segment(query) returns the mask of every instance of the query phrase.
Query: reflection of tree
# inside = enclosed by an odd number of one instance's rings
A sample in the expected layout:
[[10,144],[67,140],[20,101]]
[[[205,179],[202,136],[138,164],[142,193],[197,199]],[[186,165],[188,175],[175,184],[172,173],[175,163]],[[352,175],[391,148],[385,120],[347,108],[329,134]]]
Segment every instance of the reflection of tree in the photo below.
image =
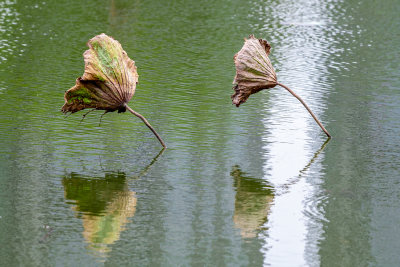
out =
[[246,238],[251,238],[256,236],[256,232],[266,222],[269,211],[274,198],[273,189],[262,180],[244,176],[245,174],[240,170],[239,166],[234,166],[231,171],[231,175],[234,179],[234,187],[236,188],[235,209],[233,219],[235,226],[241,229],[241,235]]
[[134,216],[137,200],[134,192],[129,191],[126,182],[126,177],[124,173],[106,173],[104,178],[88,178],[72,172],[68,177],[64,177],[62,182],[64,186],[65,196],[66,200],[73,200],[75,205],[73,208],[77,213],[78,217],[82,218],[84,230],[83,235],[92,248],[100,252],[106,252],[110,250],[106,247],[119,239],[120,234],[129,218]]
[[118,28],[119,26],[134,22],[136,19],[140,1],[120,1],[110,0],[109,3],[109,20],[112,33],[119,29]]

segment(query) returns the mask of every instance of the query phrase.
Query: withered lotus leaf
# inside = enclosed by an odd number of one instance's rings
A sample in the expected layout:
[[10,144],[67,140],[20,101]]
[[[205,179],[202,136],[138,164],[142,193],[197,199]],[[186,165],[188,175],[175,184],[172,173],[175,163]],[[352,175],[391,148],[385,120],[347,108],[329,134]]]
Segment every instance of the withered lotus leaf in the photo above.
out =
[[87,108],[99,110],[105,110],[105,113],[118,110],[118,113],[128,111],[140,118],[155,135],[165,149],[165,143],[154,129],[143,116],[130,108],[127,104],[131,99],[135,92],[138,81],[138,76],[137,69],[133,60],[129,58],[119,42],[103,33],[90,39],[87,44],[89,49],[84,52],[85,69],[82,77],[77,78],[76,83],[71,89],[67,90],[64,96],[65,102],[61,110],[64,113],[74,113]]
[[137,69],[134,61],[129,58],[119,42],[108,36],[103,33],[89,40],[87,44],[89,49],[84,52],[85,69],[83,76],[78,78],[75,85],[65,93],[65,103],[61,111],[65,113],[69,112],[74,113],[86,108],[92,108],[111,112],[117,110],[120,112],[126,111],[125,105],[131,99],[135,92],[138,76]]
[[234,104],[238,107],[247,100],[250,95],[258,92],[261,90],[275,87],[277,84],[276,74],[268,56],[271,48],[269,44],[266,40],[254,38],[254,35],[250,35],[248,39],[245,39],[245,42],[241,50],[234,56],[234,60],[236,68],[236,75],[233,83],[235,92],[231,97]]
[[248,99],[251,94],[254,94],[264,89],[272,88],[279,85],[288,91],[301,102],[328,137],[332,137],[302,99],[290,89],[286,86],[278,82],[275,72],[268,56],[270,52],[271,47],[266,40],[254,38],[254,35],[250,35],[248,39],[245,38],[245,43],[241,49],[234,57],[234,61],[236,69],[236,74],[233,83],[234,84],[233,88],[235,92],[231,97],[232,103],[238,107]]

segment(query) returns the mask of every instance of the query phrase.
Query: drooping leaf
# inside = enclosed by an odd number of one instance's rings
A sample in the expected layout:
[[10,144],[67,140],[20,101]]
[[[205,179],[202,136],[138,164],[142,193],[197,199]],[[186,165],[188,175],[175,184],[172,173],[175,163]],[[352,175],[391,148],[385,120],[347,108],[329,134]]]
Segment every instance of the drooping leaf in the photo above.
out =
[[234,60],[236,68],[236,75],[233,82],[235,93],[231,96],[233,104],[234,104],[238,107],[247,100],[250,95],[258,92],[261,90],[275,87],[277,84],[276,74],[268,57],[271,48],[266,40],[256,38],[251,34],[248,39],[245,39],[245,42],[241,50],[234,56]]
[[233,105],[234,104],[238,107],[247,100],[249,96],[262,90],[272,88],[278,85],[284,88],[300,101],[328,137],[332,137],[331,136],[304,101],[288,87],[278,82],[276,75],[268,56],[271,48],[266,40],[256,38],[250,34],[249,39],[245,39],[245,42],[241,50],[234,56],[234,60],[236,68],[236,74],[233,83],[235,92],[231,97]]
[[100,110],[111,111],[117,110],[121,112],[125,111],[125,104],[130,101],[135,92],[136,86],[138,79],[137,69],[134,61],[129,58],[127,54],[122,48],[121,44],[117,41],[103,33],[89,40],[87,44],[89,49],[84,52],[85,69],[83,76],[78,78],[75,85],[65,93],[65,103],[61,111],[65,113],[69,112],[74,113],[86,108],[92,108]]
[[105,110],[105,113],[117,110],[119,113],[127,110],[141,119],[154,134],[165,149],[166,147],[165,143],[146,119],[142,115],[130,108],[127,104],[131,99],[135,92],[136,86],[138,79],[137,69],[134,61],[129,58],[127,54],[122,48],[121,44],[117,41],[103,33],[89,40],[87,44],[89,49],[84,52],[85,69],[83,76],[78,78],[74,87],[66,91],[64,98],[65,102],[61,110],[64,113],[74,113],[87,108],[101,110]]

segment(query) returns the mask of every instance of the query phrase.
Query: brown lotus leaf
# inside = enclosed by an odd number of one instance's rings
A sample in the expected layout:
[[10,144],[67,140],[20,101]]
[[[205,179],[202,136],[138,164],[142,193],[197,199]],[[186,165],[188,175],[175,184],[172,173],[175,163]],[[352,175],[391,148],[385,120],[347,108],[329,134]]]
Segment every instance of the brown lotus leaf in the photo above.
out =
[[262,90],[272,88],[278,85],[284,88],[300,101],[328,137],[332,137],[302,99],[289,88],[277,81],[276,73],[275,72],[268,56],[271,48],[266,40],[256,38],[252,35],[250,35],[239,52],[234,56],[234,60],[236,69],[236,74],[233,83],[235,92],[231,97],[233,105],[234,104],[238,107],[247,100],[249,96]]
[[164,148],[166,147],[165,143],[154,129],[142,115],[130,108],[127,104],[131,99],[135,92],[138,76],[137,69],[133,60],[129,58],[127,54],[122,48],[121,44],[117,41],[103,33],[89,40],[87,44],[89,49],[84,52],[85,69],[83,76],[78,78],[74,87],[66,91],[64,96],[65,102],[61,110],[64,113],[74,113],[87,108],[94,110],[105,110],[105,113],[118,110],[119,113],[127,110],[142,120],[158,139]]
[[256,38],[251,34],[248,39],[245,39],[245,42],[241,50],[234,56],[234,60],[236,68],[236,75],[233,82],[235,93],[231,96],[233,104],[234,104],[238,107],[247,100],[250,95],[258,92],[261,90],[275,87],[277,84],[276,74],[268,57],[271,48],[266,40]]
[[122,48],[121,44],[117,41],[103,33],[89,40],[87,44],[89,49],[84,52],[85,69],[83,76],[78,78],[75,85],[65,93],[65,103],[61,111],[65,113],[69,112],[74,113],[83,109],[89,108],[111,112],[117,110],[123,113],[126,109],[125,104],[130,101],[135,92],[136,85],[138,81],[137,69],[134,61],[129,58],[127,54]]

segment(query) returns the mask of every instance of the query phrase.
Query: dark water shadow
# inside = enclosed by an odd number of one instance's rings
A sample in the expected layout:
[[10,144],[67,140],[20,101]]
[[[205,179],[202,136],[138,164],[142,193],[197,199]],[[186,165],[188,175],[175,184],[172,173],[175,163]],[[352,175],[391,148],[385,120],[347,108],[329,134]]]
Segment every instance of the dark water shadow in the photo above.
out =
[[120,239],[121,232],[125,230],[127,224],[134,216],[136,211],[137,201],[136,192],[129,189],[127,182],[131,179],[139,179],[147,173],[151,167],[163,153],[163,148],[138,175],[128,178],[124,172],[105,172],[104,177],[87,176],[73,172],[63,177],[62,182],[64,189],[64,195],[66,202],[72,206],[76,216],[82,220],[83,228],[82,234],[88,245],[90,252],[96,256],[102,261],[106,259],[107,255],[111,250],[111,245]]
[[66,203],[71,204],[76,216],[82,220],[83,226],[83,235],[91,250],[100,253],[101,257],[111,250],[109,246],[120,239],[120,234],[124,229],[129,219],[135,215],[137,200],[135,192],[129,190],[126,181],[126,177],[125,173],[106,173],[104,177],[86,177],[76,173],[72,173],[62,179]]

